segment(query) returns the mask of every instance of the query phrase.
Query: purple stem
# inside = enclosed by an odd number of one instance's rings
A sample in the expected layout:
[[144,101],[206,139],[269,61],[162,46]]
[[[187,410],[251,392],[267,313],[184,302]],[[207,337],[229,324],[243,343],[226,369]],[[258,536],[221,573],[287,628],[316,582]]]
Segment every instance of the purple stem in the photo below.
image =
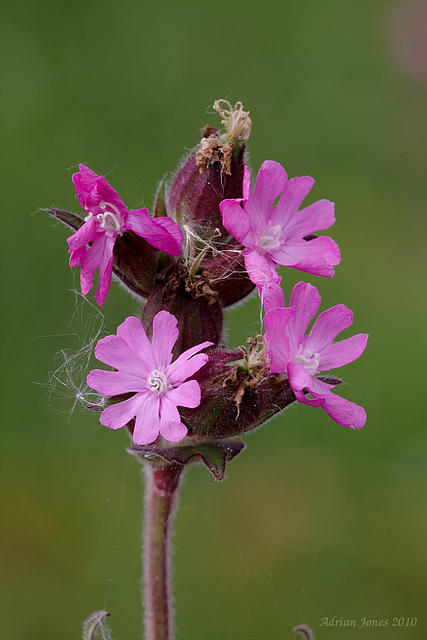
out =
[[171,524],[181,472],[183,467],[171,464],[160,469],[149,462],[146,466],[145,505],[144,550],[144,597],[145,619],[145,640],[173,640],[170,574],[170,538]]

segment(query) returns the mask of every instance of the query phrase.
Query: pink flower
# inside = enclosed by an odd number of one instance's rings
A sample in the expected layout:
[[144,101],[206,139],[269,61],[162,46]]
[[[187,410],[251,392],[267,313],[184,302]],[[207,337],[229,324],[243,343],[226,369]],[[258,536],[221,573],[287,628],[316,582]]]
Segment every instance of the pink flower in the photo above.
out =
[[221,202],[220,207],[223,218],[223,225],[236,240],[245,247],[243,253],[247,270],[250,278],[255,284],[262,284],[266,282],[281,282],[275,270],[280,264],[313,274],[330,277],[334,275],[334,266],[340,263],[340,251],[335,242],[329,237],[321,236],[307,241],[303,239],[322,229],[329,228],[335,221],[333,203],[326,200],[320,200],[299,211],[300,206],[314,184],[314,179],[308,176],[293,178],[288,181],[286,172],[279,163],[272,161],[265,161],[258,172],[255,187],[251,192],[249,171],[246,166],[243,187],[243,201],[239,199],[228,199]]
[[307,327],[319,308],[321,298],[316,288],[309,284],[300,281],[293,289],[289,308],[275,308],[267,311],[265,319],[266,337],[271,362],[269,366],[271,373],[285,373],[298,401],[314,407],[321,406],[338,424],[358,429],[366,423],[366,411],[361,407],[330,392],[335,385],[323,381],[315,377],[316,374],[340,367],[359,358],[367,345],[368,334],[359,334],[344,340],[333,342],[334,338],[342,331],[351,326],[353,319],[352,311],[344,305],[337,305],[319,315],[307,336]]
[[102,306],[105,301],[111,281],[113,262],[113,249],[117,237],[128,231],[132,231],[143,238],[150,244],[161,251],[173,255],[179,255],[181,251],[180,247],[183,241],[183,235],[179,226],[171,219],[166,217],[152,218],[146,209],[128,210],[117,193],[102,176],[99,176],[86,166],[81,164],[78,173],[73,175],[73,180],[79,202],[87,215],[84,222],[77,232],[68,238],[70,259],[69,263],[71,267],[81,265],[81,289],[84,297],[92,289],[94,273],[99,268],[100,273],[96,296],[97,303]]
[[200,404],[201,396],[200,386],[196,380],[187,380],[207,362],[209,356],[196,353],[214,343],[204,342],[185,351],[172,363],[172,349],[178,338],[177,319],[167,311],[161,311],[153,318],[153,334],[151,343],[137,317],[129,317],[117,328],[117,335],[109,335],[99,341],[95,349],[97,359],[116,369],[116,371],[94,370],[89,373],[87,380],[89,386],[106,396],[114,396],[132,392],[134,395],[128,399],[108,406],[102,413],[100,418],[101,424],[113,429],[121,428],[136,416],[133,439],[136,444],[144,445],[154,442],[160,433],[167,441],[176,442],[185,437],[187,429],[181,421],[177,406],[193,408]]

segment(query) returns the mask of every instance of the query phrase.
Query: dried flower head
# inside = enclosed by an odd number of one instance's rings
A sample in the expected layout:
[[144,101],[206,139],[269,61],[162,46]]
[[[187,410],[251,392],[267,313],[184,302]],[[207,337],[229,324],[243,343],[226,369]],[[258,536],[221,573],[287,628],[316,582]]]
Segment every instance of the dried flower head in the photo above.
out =
[[218,112],[221,117],[221,121],[225,129],[228,139],[240,142],[245,142],[249,139],[252,127],[252,122],[249,116],[249,111],[244,111],[242,103],[238,101],[233,107],[230,102],[224,99],[219,99],[214,102],[213,109]]

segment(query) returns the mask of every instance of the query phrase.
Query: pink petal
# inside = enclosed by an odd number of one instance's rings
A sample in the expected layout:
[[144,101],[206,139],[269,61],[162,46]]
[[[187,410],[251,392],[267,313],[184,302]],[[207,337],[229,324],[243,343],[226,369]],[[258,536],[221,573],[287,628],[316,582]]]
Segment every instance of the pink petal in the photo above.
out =
[[290,307],[295,310],[294,316],[290,319],[288,327],[288,334],[290,338],[290,345],[291,349],[297,348],[302,342],[309,324],[316,313],[320,305],[321,299],[317,289],[313,286],[307,283],[299,282],[294,288],[291,295]]
[[331,393],[331,391],[336,385],[329,383],[327,383],[312,375],[312,380],[308,389],[313,395],[317,394],[324,395]]
[[[156,224],[165,229],[176,242],[179,248],[180,248],[184,240],[184,236],[181,227],[173,220],[167,216],[162,216],[154,219]],[[181,249],[179,249],[179,253],[181,253]]]
[[329,416],[340,425],[343,426],[355,429],[360,429],[366,424],[366,411],[360,406],[332,393],[331,393],[321,397],[325,400],[322,407]]
[[271,361],[269,368],[272,373],[286,373],[288,363],[290,358],[289,341],[287,334],[288,330],[287,326],[294,313],[293,309],[275,309],[267,313],[265,317],[266,341],[267,339],[269,357]]
[[80,278],[82,295],[86,296],[93,286],[93,278],[96,271],[99,268],[102,261],[105,248],[106,236],[105,232],[98,234],[93,243],[84,255],[82,261]]
[[82,224],[82,225],[74,234],[67,238],[68,246],[69,244],[70,251],[75,251],[81,249],[86,249],[86,247],[89,243],[94,241],[98,235],[97,231],[98,225],[97,220],[93,218]]
[[164,310],[156,314],[153,320],[152,347],[153,353],[157,368],[163,370],[170,365],[172,358],[172,350],[179,336],[179,331],[177,327],[178,323],[176,317]]
[[100,207],[100,203],[112,204],[120,213],[124,220],[126,217],[128,212],[127,208],[116,191],[107,181],[103,176],[99,176],[94,189],[89,196],[87,200],[87,207],[92,211],[103,212],[103,208],[97,208]]
[[264,161],[257,175],[254,191],[254,196],[258,202],[262,204],[266,209],[270,209],[275,200],[285,188],[287,180],[287,175],[285,170],[278,162],[272,161]]
[[339,249],[335,242],[330,238],[325,236],[321,236],[307,242],[303,240],[296,240],[290,239],[286,241],[277,249],[270,251],[272,257],[277,263],[320,276],[330,277],[334,275],[334,270],[333,266],[339,264],[341,258]]
[[86,252],[86,248],[82,248],[84,249],[73,250],[69,249],[69,266],[72,267],[78,266],[82,264]]
[[194,380],[190,380],[173,389],[168,390],[165,395],[173,403],[178,406],[193,408],[199,406],[201,399],[201,391],[198,382]]
[[322,257],[329,264],[335,266],[339,264],[341,260],[341,254],[338,245],[329,236],[320,236],[305,243],[309,250],[310,255],[316,254]]
[[281,286],[273,282],[263,284],[258,286],[258,293],[262,304],[266,313],[274,309],[281,309],[285,307],[285,302],[283,288],[282,290]]
[[87,384],[92,388],[106,396],[113,396],[131,392],[140,392],[146,390],[146,378],[135,373],[119,371],[115,372],[96,369],[91,371],[87,377]]
[[171,255],[181,255],[181,247],[183,240],[182,232],[179,227],[173,220],[164,218],[152,218],[149,214],[147,209],[130,210],[126,219],[126,226],[140,236],[157,249]]
[[169,382],[173,385],[180,384],[193,375],[208,361],[208,354],[193,355],[199,351],[209,346],[213,346],[213,343],[207,341],[191,348],[182,353],[175,361],[171,363],[167,369],[166,374]]
[[246,201],[249,197],[251,190],[250,192],[251,182],[251,175],[248,167],[245,164],[244,168],[243,187],[243,200]]
[[95,348],[95,355],[98,360],[118,370],[133,374],[137,374],[145,378],[149,374],[151,370],[143,359],[137,357],[135,350],[130,347],[124,339],[115,335],[109,335],[99,340]]
[[146,394],[138,393],[125,401],[109,405],[102,413],[100,417],[100,421],[103,425],[113,429],[120,428],[124,426],[137,415],[138,411],[145,400]]
[[141,445],[150,444],[156,440],[158,436],[160,428],[160,397],[152,393],[145,394],[145,401],[141,405],[137,413],[133,435],[133,440],[135,444]]
[[104,246],[99,267],[100,272],[96,296],[97,303],[101,306],[104,304],[111,282],[113,263],[113,250],[117,235],[110,233],[104,233]]
[[349,308],[342,304],[333,307],[321,313],[314,323],[306,342],[306,347],[313,352],[319,352],[332,342],[339,333],[351,326],[353,319],[353,313]]
[[365,350],[368,338],[368,334],[357,334],[347,339],[334,343],[332,343],[325,347],[320,353],[320,358],[319,371],[328,371],[332,369],[338,368],[355,360],[360,357]]
[[272,219],[274,224],[279,224],[285,229],[292,226],[300,217],[298,210],[303,201],[313,187],[314,179],[308,176],[296,177],[289,180],[283,190],[282,196],[277,204],[274,208]]
[[271,217],[271,211],[273,203],[283,190],[286,184],[287,179],[287,175],[284,169],[279,163],[272,161],[265,161],[262,165],[257,176],[254,192],[249,194],[245,207],[250,222],[251,228],[260,232],[264,230],[268,223]]
[[161,398],[160,421],[160,434],[167,440],[173,442],[177,442],[183,439],[187,433],[187,429],[182,422],[176,405],[169,399],[168,395],[163,395]]
[[157,364],[153,354],[152,345],[148,339],[139,319],[133,316],[130,316],[117,328],[117,335],[125,340],[129,347],[135,354],[139,361],[145,363],[149,371],[151,371],[157,368]]
[[334,203],[327,200],[320,200],[298,212],[298,214],[292,218],[286,228],[286,232],[289,237],[302,238],[306,236],[331,227],[335,222],[334,207]]
[[239,243],[244,244],[244,240],[250,230],[249,220],[246,213],[236,201],[232,199],[222,200],[220,204],[220,208],[222,215],[223,225],[225,228]]
[[324,401],[323,398],[315,397],[317,398],[311,398],[304,394],[302,391],[294,390],[295,398],[296,396],[297,401],[306,405],[316,408],[322,405]]
[[258,285],[262,286],[270,282],[280,284],[281,278],[276,272],[276,266],[274,260],[264,250],[256,250],[246,249],[243,253],[247,272],[251,281]]
[[311,376],[301,364],[289,363],[287,368],[288,374],[289,382],[291,386],[294,391],[301,391],[304,389],[308,389],[312,386],[313,376]]
[[78,199],[82,208],[86,210],[86,203],[89,196],[95,187],[99,176],[93,171],[84,165],[80,164],[78,173],[73,174],[72,178]]
[[117,193],[109,184],[104,177],[100,176],[84,165],[80,165],[79,173],[74,174],[72,179],[75,187],[77,196],[82,207],[87,212],[91,212],[95,214],[102,213],[103,209],[99,207],[101,202],[109,203],[115,206],[124,218],[127,213],[127,209]]
[[[293,388],[296,398],[300,402],[313,407],[321,406],[325,402],[324,397],[329,394],[334,385],[331,385],[320,380],[314,376],[310,376],[311,380],[310,381],[306,380],[307,384],[304,388],[312,394],[313,399],[306,395],[300,390]],[[292,364],[292,367],[301,366]],[[291,365],[287,368],[291,367]]]

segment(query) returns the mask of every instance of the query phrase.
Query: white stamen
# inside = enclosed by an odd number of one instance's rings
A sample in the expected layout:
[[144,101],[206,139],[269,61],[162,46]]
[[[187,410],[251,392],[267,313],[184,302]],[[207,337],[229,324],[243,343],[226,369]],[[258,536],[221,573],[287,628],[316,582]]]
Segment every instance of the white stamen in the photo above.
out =
[[297,355],[292,361],[296,364],[301,364],[309,374],[313,374],[317,372],[320,362],[320,353],[313,353],[307,349]]
[[114,204],[102,201],[99,204],[99,208],[105,212],[96,215],[92,212],[89,212],[87,216],[83,219],[86,223],[95,217],[100,224],[99,226],[106,231],[112,231],[118,234],[122,234],[123,231],[122,226],[122,220],[120,212]]
[[259,241],[259,246],[267,250],[272,250],[276,249],[280,247],[280,238],[282,230],[281,225],[273,225],[268,227],[265,231],[260,234]]
[[158,395],[162,394],[165,390],[169,388],[168,381],[166,375],[162,372],[158,370],[154,370],[147,376],[147,385],[149,390],[154,393]]
[[[120,212],[117,207],[113,204],[108,202],[101,201],[99,206],[104,212],[96,216],[100,222],[100,226],[107,231],[112,231],[116,233],[122,233],[122,221]],[[112,210],[107,210],[107,207]]]

